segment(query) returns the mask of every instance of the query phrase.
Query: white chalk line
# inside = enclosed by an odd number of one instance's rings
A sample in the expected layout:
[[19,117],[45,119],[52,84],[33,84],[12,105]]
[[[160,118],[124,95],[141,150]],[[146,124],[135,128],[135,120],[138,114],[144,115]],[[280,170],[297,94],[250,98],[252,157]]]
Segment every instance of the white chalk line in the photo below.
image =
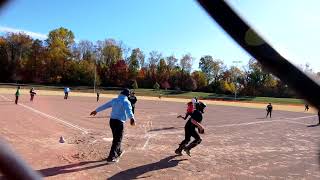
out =
[[144,150],[147,146],[151,137],[152,136],[148,136],[148,137],[144,144],[142,148]]
[[[287,118],[272,120],[260,121],[245,123],[229,124],[223,125],[211,126],[207,126],[205,127],[212,128],[217,128],[228,127],[245,126],[259,124],[267,123],[284,122],[293,124],[308,125],[308,124],[293,121],[291,120],[304,119],[314,117],[317,115],[313,115],[311,116],[307,116],[291,118]],[[166,135],[179,134],[184,132],[184,130],[169,130],[171,131],[159,132],[150,132],[147,134],[154,135]]]
[[222,127],[229,127],[240,126],[244,126],[256,124],[270,123],[277,122],[285,122],[295,124],[308,125],[303,123],[292,121],[293,120],[309,118],[314,117],[317,115],[313,115],[311,116],[307,116],[291,118],[278,119],[274,120],[267,120],[267,119],[264,121],[260,121],[245,123],[228,124],[224,125],[212,126],[208,126],[211,127],[217,128]]
[[[68,127],[76,129],[81,131],[86,134],[88,134],[88,131],[85,129],[71,123],[61,119],[45,113],[35,109],[29,106],[25,105],[21,103],[18,103],[18,105],[19,105],[34,112],[50,119],[52,119],[61,123]],[[6,96],[0,95],[3,99],[10,101],[11,101],[10,99],[5,97]]]
[[144,144],[142,148],[144,150],[147,146],[149,142],[151,137],[154,136],[156,136],[156,134],[154,135],[149,135],[148,130],[147,132],[148,127],[150,130],[152,127],[152,121],[151,120],[149,121],[145,124],[143,125],[145,132],[145,137],[147,137],[147,139]]
[[299,117],[293,118],[283,118],[285,119],[294,120],[298,119],[302,119],[307,118],[315,117],[318,115],[312,115],[310,116]]

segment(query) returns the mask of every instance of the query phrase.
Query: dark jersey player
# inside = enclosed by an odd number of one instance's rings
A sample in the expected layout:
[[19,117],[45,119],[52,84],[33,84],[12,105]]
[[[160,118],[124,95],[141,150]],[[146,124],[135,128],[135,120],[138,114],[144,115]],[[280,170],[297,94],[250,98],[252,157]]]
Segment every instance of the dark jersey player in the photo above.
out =
[[[181,155],[183,149],[190,157],[190,150],[200,144],[202,140],[199,134],[199,133],[202,134],[204,133],[204,128],[201,124],[203,117],[202,115],[206,106],[203,102],[199,102],[195,104],[196,108],[191,115],[185,126],[185,139],[180,143],[178,148],[175,151],[176,154]],[[190,143],[189,143],[191,139],[192,136],[194,139],[195,140]],[[196,129],[196,128],[198,128],[198,133]]]
[[100,91],[97,91],[96,93],[97,101],[98,103],[100,95]]
[[33,102],[34,97],[36,94],[36,93],[33,87],[32,87],[29,92],[30,94],[30,101]]
[[305,104],[305,111],[308,111],[309,109],[309,105],[307,104]]
[[273,108],[270,102],[267,106],[266,110],[267,112],[266,119],[268,116],[269,115],[271,119],[272,113]]
[[130,101],[132,108],[133,115],[135,112],[135,105],[137,101],[137,99],[135,95],[135,92],[132,91],[130,94],[130,96],[128,98],[129,102]]

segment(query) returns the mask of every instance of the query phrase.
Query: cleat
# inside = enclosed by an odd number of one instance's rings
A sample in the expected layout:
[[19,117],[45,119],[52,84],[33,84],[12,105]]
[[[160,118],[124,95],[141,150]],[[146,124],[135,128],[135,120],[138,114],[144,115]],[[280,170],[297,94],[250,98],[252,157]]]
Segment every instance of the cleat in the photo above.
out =
[[115,163],[119,161],[119,160],[116,159],[118,158],[109,158],[108,156],[107,161],[109,163]]
[[189,149],[184,149],[185,153],[189,156],[191,157],[191,154]]
[[118,154],[117,159],[120,159],[125,152],[126,151],[120,151],[119,156]]
[[180,149],[176,149],[175,152],[176,154],[181,156],[182,154],[181,150]]

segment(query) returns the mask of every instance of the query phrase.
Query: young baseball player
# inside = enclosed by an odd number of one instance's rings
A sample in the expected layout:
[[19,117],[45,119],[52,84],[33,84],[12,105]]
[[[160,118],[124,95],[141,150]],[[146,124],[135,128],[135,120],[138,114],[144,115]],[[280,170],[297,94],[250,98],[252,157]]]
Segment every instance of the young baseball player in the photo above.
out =
[[309,109],[309,105],[307,104],[305,104],[305,111],[308,111]]
[[18,104],[18,102],[20,94],[20,85],[19,87],[18,85],[17,90],[15,94],[15,104]]
[[34,97],[36,94],[35,89],[33,87],[31,88],[29,94],[30,92],[30,101],[33,102]]
[[65,93],[64,99],[68,99],[69,91],[70,93],[70,88],[69,87],[65,87],[64,90],[64,95]]
[[100,91],[98,91],[96,92],[97,98],[97,103],[99,101],[100,93]]
[[128,99],[130,101],[132,108],[133,115],[135,112],[135,105],[137,101],[137,99],[135,95],[135,92],[132,91],[129,96]]
[[194,107],[195,109],[195,105],[198,101],[198,98],[197,97],[193,97],[195,98],[192,98],[191,103],[192,101]]
[[[206,108],[206,104],[202,102],[198,102],[197,104],[196,102],[196,108],[191,115],[185,126],[185,139],[180,143],[178,148],[175,151],[176,154],[181,155],[182,155],[182,150],[184,150],[185,151],[187,155],[191,156],[190,151],[193,148],[200,144],[202,140],[199,134],[199,133],[202,134],[204,133],[204,128],[202,124],[201,123],[203,118],[202,114],[204,113],[204,109]],[[189,145],[189,143],[191,139],[192,136],[195,139]],[[198,128],[198,133],[196,129],[196,128]]]
[[266,110],[267,112],[266,119],[268,116],[269,114],[271,119],[271,117],[273,108],[270,102],[267,106]]

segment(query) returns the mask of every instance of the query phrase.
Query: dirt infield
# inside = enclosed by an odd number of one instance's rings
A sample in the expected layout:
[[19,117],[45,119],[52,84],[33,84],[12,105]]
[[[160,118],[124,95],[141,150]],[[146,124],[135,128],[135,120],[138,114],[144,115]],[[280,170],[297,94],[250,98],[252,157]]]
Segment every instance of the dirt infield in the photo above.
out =
[[[175,157],[174,150],[184,136],[184,120],[175,118],[179,114],[183,114],[185,110],[185,103],[175,102],[171,99],[155,99],[143,97],[139,99],[136,111],[137,125],[133,127],[127,124],[123,145],[125,152],[120,162],[116,164],[107,164],[104,159],[108,153],[111,143],[111,133],[108,125],[110,109],[93,117],[87,115],[100,104],[108,99],[106,95],[102,97],[100,103],[95,102],[94,95],[84,96],[82,92],[79,96],[72,94],[69,100],[63,100],[63,94],[55,95],[39,92],[33,103],[29,102],[27,95],[21,95],[20,105],[14,105],[12,92],[0,90],[0,120],[1,136],[36,170],[49,179],[133,179],[137,178],[152,179],[320,179],[319,158],[320,126],[314,126],[318,122],[316,114],[275,110],[272,119],[265,119],[265,109],[260,109],[220,105],[210,102],[204,116],[205,133],[202,137],[203,141],[199,146],[192,150],[192,157],[185,155]],[[61,135],[68,141],[62,144],[58,142]],[[24,90],[22,94],[28,94]]]

